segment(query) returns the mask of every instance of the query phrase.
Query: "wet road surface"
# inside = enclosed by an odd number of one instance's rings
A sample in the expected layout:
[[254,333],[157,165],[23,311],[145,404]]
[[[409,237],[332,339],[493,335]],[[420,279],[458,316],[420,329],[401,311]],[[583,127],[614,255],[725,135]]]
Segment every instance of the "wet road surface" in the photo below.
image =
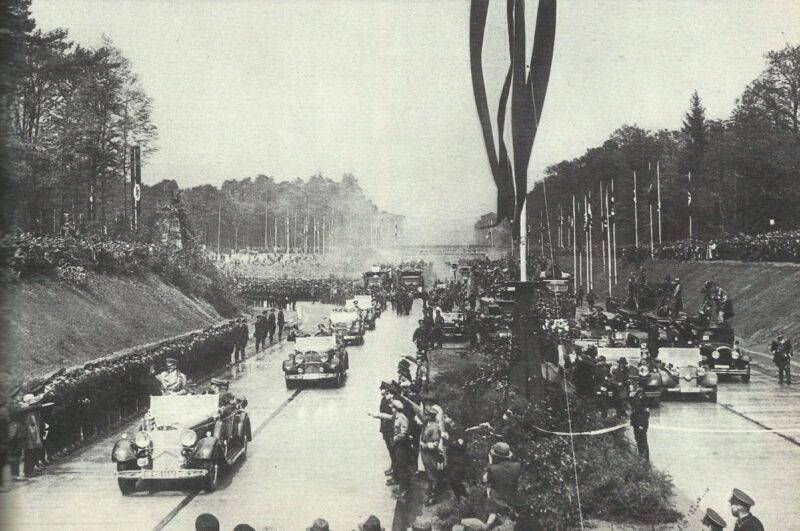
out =
[[[346,384],[340,389],[310,386],[290,391],[285,388],[281,363],[291,351],[292,343],[285,343],[254,356],[230,370],[232,393],[246,396],[254,434],[246,459],[225,474],[217,492],[171,491],[142,492],[126,497],[119,494],[110,457],[111,448],[121,432],[92,444],[68,460],[49,466],[46,473],[1,495],[4,506],[14,508],[13,528],[30,530],[79,529],[193,529],[196,516],[207,511],[218,516],[223,530],[244,522],[258,529],[269,525],[281,530],[305,530],[317,516],[326,518],[334,529],[354,529],[371,514],[378,516],[385,527],[391,528],[395,505],[391,488],[386,486],[383,471],[388,465],[388,456],[378,430],[378,422],[365,413],[378,411],[380,381],[392,378],[400,354],[413,354],[414,348],[410,340],[417,319],[398,316],[387,310],[377,322],[376,330],[367,332],[365,346],[349,347],[350,369]],[[331,307],[322,305],[301,305],[312,327]],[[247,353],[253,354],[251,341]]]

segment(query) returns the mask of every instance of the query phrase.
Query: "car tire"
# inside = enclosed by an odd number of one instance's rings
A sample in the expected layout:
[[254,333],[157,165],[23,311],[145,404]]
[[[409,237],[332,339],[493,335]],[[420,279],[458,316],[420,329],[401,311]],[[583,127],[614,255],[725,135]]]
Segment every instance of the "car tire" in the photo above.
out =
[[713,403],[717,403],[717,390],[714,390],[710,395],[710,401]]
[[750,375],[749,371],[746,375],[742,375],[741,379],[743,383],[749,383],[750,379]]
[[220,467],[218,459],[214,458],[204,462],[203,467],[206,469],[207,473],[203,481],[204,490],[208,493],[214,492],[217,488],[219,484],[219,477]]
[[[136,484],[137,480],[121,479],[117,479],[119,490],[124,497],[134,493],[136,489]],[[136,463],[131,462],[117,462],[117,471],[128,471],[137,469]]]
[[297,384],[296,382],[292,380],[286,379],[285,381],[286,389],[289,390],[293,390],[297,388]]

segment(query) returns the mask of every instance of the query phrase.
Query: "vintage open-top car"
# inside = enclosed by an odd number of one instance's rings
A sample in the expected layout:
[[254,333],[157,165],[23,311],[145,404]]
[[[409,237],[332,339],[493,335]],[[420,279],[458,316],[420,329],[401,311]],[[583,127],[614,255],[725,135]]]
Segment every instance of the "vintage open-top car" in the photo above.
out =
[[338,344],[335,336],[320,336],[318,337],[300,337],[296,339],[295,350],[283,364],[286,385],[287,389],[292,389],[303,382],[309,380],[333,382],[338,388],[344,384],[349,366],[349,359],[347,351]]
[[296,337],[302,334],[302,327],[303,321],[299,311],[284,310],[284,326],[283,331],[289,341],[294,341]]
[[349,311],[360,311],[366,330],[375,330],[375,320],[378,316],[372,295],[359,295],[345,301],[345,309]]
[[329,317],[332,331],[341,341],[345,345],[362,345],[364,342],[364,324],[362,319],[357,311],[349,311],[344,308],[340,308],[331,312]]
[[666,394],[700,394],[708,396],[712,402],[717,402],[717,390],[718,378],[715,372],[706,368],[703,364],[703,360],[699,348],[685,348],[663,347],[659,349],[658,360],[665,370],[661,371],[664,378],[664,389]]
[[133,493],[142,482],[199,480],[207,491],[214,491],[218,485],[221,468],[234,464],[237,460],[246,458],[248,442],[252,439],[250,421],[242,402],[220,405],[219,395],[206,394],[202,395],[172,395],[151,397],[150,409],[143,419],[138,429],[130,437],[126,433],[114,445],[111,458],[117,467],[116,477],[120,491],[125,495]]
[[628,363],[629,383],[629,396],[640,390],[650,406],[659,407],[663,388],[663,376],[660,370],[651,363],[648,357],[643,357],[641,348],[613,347],[599,347],[598,356],[604,356],[607,362],[615,368],[619,366],[619,360],[625,358]]

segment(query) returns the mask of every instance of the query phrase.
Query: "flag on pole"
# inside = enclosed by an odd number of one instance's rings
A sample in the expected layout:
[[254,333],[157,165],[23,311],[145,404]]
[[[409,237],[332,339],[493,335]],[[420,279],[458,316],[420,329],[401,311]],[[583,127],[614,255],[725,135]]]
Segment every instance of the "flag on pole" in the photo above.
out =
[[652,181],[648,189],[648,203],[651,208],[657,204],[657,193],[654,186],[654,182],[653,184]]
[[689,209],[691,213],[692,200],[691,185],[691,172],[689,172],[688,175],[688,179],[687,200],[687,205]]
[[592,224],[592,206],[590,202],[587,202],[587,206],[584,215],[584,230],[588,232],[591,230]]
[[615,215],[615,203],[613,179],[612,178],[611,185],[610,202],[609,206],[608,217],[608,222],[612,224],[614,223]]

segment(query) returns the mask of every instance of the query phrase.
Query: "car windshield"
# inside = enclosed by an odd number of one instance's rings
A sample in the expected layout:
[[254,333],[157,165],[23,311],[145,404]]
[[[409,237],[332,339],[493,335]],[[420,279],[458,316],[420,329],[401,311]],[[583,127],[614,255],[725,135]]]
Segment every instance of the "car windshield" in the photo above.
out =
[[359,316],[357,312],[331,312],[330,317],[331,323],[335,325],[348,324],[354,321],[358,320]]
[[312,337],[298,338],[296,339],[295,350],[299,352],[311,352],[309,351],[325,352],[336,349],[336,338],[332,336],[322,336],[318,337]]
[[675,366],[679,367],[684,366],[698,366],[700,359],[700,353],[698,348],[659,348],[658,359],[665,363],[670,363]]
[[164,396],[151,396],[150,414],[159,426],[171,426],[192,427],[216,415],[218,408],[218,396],[214,395],[168,395]]
[[617,364],[621,358],[625,358],[630,363],[637,363],[641,355],[639,348],[612,348],[600,347],[598,350],[598,356],[604,356],[609,363]]

